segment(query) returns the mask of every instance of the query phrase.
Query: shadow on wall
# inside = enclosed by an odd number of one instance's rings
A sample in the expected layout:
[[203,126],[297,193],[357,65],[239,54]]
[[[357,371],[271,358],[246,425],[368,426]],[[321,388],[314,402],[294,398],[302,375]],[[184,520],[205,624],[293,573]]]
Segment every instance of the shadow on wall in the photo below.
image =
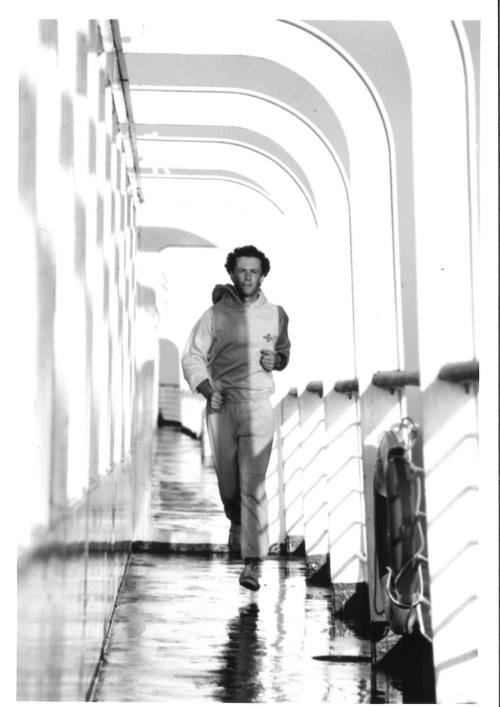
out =
[[134,532],[134,539],[144,539],[149,537],[151,490],[151,463],[153,452],[154,407],[156,378],[155,373],[155,365],[153,361],[147,361],[136,371],[136,389],[137,401],[133,425],[134,435],[134,473],[131,485],[132,496],[131,501],[134,512],[133,524]]
[[[327,464],[327,471],[329,510],[328,524],[330,536],[330,566],[332,582],[336,585],[340,602],[342,593],[340,583],[347,587],[351,584],[357,588],[359,583],[367,581],[364,560],[366,554],[364,501],[362,489],[362,464],[359,435],[360,424],[358,419],[357,400],[333,389],[324,397],[325,409],[325,452]],[[335,598],[335,605],[338,609],[339,602]]]
[[157,403],[158,398],[157,391],[158,380],[156,360],[151,359],[151,351],[155,351],[157,345],[156,334],[157,313],[156,308],[156,298],[154,289],[137,283],[137,314],[138,338],[143,337],[143,341],[136,351],[136,372],[134,418],[132,427],[134,440],[134,482],[132,486],[135,500],[134,509],[134,539],[149,539],[151,492],[151,464],[154,444],[153,431],[156,425]]
[[[31,487],[32,505],[24,519],[23,544],[33,544],[38,536],[44,533],[49,519],[49,496],[51,504],[64,504],[66,494],[51,494],[50,477],[54,477],[54,468],[58,466],[55,454],[67,457],[66,446],[53,449],[52,433],[54,408],[56,408],[54,385],[54,328],[56,285],[55,254],[51,242],[52,235],[38,223],[37,202],[37,158],[38,146],[37,123],[37,94],[30,78],[21,74],[19,82],[19,168],[18,177],[19,201],[24,218],[24,229],[32,231],[35,246],[33,276],[36,282],[36,290],[31,299],[30,321],[24,323],[25,328],[33,327],[36,332],[35,371],[34,390],[28,390],[30,396],[34,393],[34,414],[32,420],[34,427],[36,457],[33,461],[33,483]],[[60,435],[65,429],[65,422],[61,419]],[[65,487],[65,471],[63,481]]]
[[426,437],[425,441],[426,469],[427,524],[429,543],[429,568],[431,580],[432,622],[436,675],[438,694],[444,689],[462,690],[467,697],[459,701],[468,701],[474,686],[474,676],[478,674],[479,617],[478,606],[480,557],[478,532],[480,513],[484,512],[479,505],[479,480],[477,406],[476,393],[461,385],[435,380],[423,392],[426,415]]
[[161,339],[159,347],[159,380],[157,422],[158,427],[167,426],[172,426],[177,428],[182,432],[195,439],[199,439],[204,435],[205,421],[205,400],[201,395],[182,388],[180,380],[180,357],[178,349],[174,342],[168,339]]
[[159,344],[159,385],[158,418],[157,420],[158,426],[169,425],[174,425],[179,426],[183,422],[182,418],[180,384],[180,360],[179,351],[174,342],[169,339],[160,339]]
[[160,346],[159,359],[159,380],[160,384],[169,384],[179,386],[180,382],[180,359],[178,347],[169,339],[160,339],[159,346]]

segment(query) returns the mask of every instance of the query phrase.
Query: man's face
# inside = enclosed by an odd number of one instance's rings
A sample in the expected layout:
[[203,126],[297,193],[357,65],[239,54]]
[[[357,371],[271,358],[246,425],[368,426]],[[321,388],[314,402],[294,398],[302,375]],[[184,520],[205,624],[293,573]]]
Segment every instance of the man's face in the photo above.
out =
[[231,276],[232,281],[241,297],[245,299],[255,299],[259,289],[264,279],[260,259],[255,257],[240,256],[236,259],[236,263]]

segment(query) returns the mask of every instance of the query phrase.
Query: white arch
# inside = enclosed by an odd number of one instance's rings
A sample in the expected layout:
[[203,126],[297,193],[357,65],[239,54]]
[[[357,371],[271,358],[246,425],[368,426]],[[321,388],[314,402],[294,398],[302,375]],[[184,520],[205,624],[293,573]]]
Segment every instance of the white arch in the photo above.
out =
[[476,81],[469,42],[466,36],[463,23],[452,21],[451,24],[457,40],[464,73],[464,90],[466,125],[467,153],[468,168],[467,170],[468,190],[469,225],[470,259],[470,283],[472,318],[473,355],[477,356],[477,308],[476,295],[478,278],[477,272],[479,228],[478,199],[478,160],[477,147],[479,143],[478,129],[474,107],[476,103]]
[[156,121],[166,126],[170,123],[192,124],[200,126],[207,124],[229,128],[236,125],[257,131],[278,143],[301,165],[308,176],[312,188],[314,201],[318,206],[318,218],[320,209],[327,210],[331,200],[330,194],[325,193],[325,176],[332,181],[340,177],[344,193],[344,200],[348,199],[348,178],[338,156],[326,137],[303,116],[272,98],[249,92],[214,89],[207,90],[166,88],[151,90],[132,86],[135,116],[138,123],[147,124],[149,116],[154,115]]
[[[315,206],[306,188],[292,171],[279,159],[261,149],[233,140],[225,140],[213,138],[185,138],[143,138],[139,140],[141,158],[155,170],[162,164],[168,164],[169,169],[178,165],[184,168],[199,169],[207,168],[225,170],[237,167],[239,172],[244,172],[248,178],[254,181],[269,195],[273,187],[275,193],[272,203],[284,202],[280,197],[285,185],[280,186],[281,178],[279,171],[283,172],[293,183],[305,201],[313,219],[315,228],[318,225]],[[246,152],[238,152],[238,150],[243,150],[251,153],[248,160]],[[233,155],[235,147],[239,155]],[[294,198],[290,193],[290,204]]]
[[396,166],[395,161],[395,151],[394,138],[389,118],[381,97],[376,88],[362,67],[336,42],[323,32],[305,22],[286,20],[279,20],[282,22],[305,32],[322,42],[340,56],[357,75],[366,88],[379,115],[387,143],[388,157],[389,162],[388,169],[390,205],[391,212],[392,260],[393,272],[392,276],[393,282],[395,324],[398,343],[397,354],[397,368],[401,367],[403,358],[402,354],[403,340],[402,307],[399,285],[401,279],[400,270],[399,240],[397,210],[397,181],[395,177]]
[[151,176],[143,175],[143,178],[162,179],[182,180],[193,181],[219,181],[238,185],[244,188],[252,190],[274,205],[281,215],[285,214],[277,202],[271,198],[265,189],[257,185],[252,185],[248,179],[235,177],[222,176],[217,174],[211,175],[189,175],[185,174],[169,175],[152,174]]

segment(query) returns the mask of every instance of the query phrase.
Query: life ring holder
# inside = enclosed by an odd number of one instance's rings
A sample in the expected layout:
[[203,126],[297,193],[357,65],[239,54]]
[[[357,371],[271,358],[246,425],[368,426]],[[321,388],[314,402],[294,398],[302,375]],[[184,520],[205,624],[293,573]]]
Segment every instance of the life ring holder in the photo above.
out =
[[[428,561],[425,555],[425,537],[422,524],[426,514],[422,511],[423,496],[422,492],[423,470],[415,466],[411,459],[411,452],[418,435],[418,427],[408,416],[380,435],[374,482],[375,530],[375,588],[374,609],[378,616],[385,615],[389,626],[395,634],[412,633],[417,619],[417,609],[423,603],[428,603],[424,593],[424,584],[422,565]],[[377,568],[384,596],[384,609],[378,608],[377,587]]]

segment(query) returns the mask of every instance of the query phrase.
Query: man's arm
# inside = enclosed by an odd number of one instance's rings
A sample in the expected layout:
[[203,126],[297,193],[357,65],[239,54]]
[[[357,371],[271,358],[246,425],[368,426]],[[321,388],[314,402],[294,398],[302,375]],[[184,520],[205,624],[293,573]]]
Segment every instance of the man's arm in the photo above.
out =
[[276,358],[274,368],[279,371],[283,370],[288,364],[290,352],[290,346],[291,346],[288,334],[288,325],[289,319],[284,309],[278,305],[280,330],[275,349],[275,354]]
[[210,377],[208,369],[208,362],[209,352],[213,342],[213,318],[211,310],[207,310],[195,325],[192,330],[189,336],[184,349],[181,360],[182,368],[184,376],[190,387],[193,392],[197,391],[200,384],[205,381],[209,381]]
[[216,390],[210,379],[207,366],[209,354],[213,341],[213,322],[212,311],[208,310],[195,325],[188,339],[182,357],[182,365],[184,376],[193,392],[198,392],[206,398],[213,410],[219,409],[223,403],[223,395]]
[[201,394],[208,400],[210,399],[212,395],[216,392],[209,379],[204,379],[195,389]]

